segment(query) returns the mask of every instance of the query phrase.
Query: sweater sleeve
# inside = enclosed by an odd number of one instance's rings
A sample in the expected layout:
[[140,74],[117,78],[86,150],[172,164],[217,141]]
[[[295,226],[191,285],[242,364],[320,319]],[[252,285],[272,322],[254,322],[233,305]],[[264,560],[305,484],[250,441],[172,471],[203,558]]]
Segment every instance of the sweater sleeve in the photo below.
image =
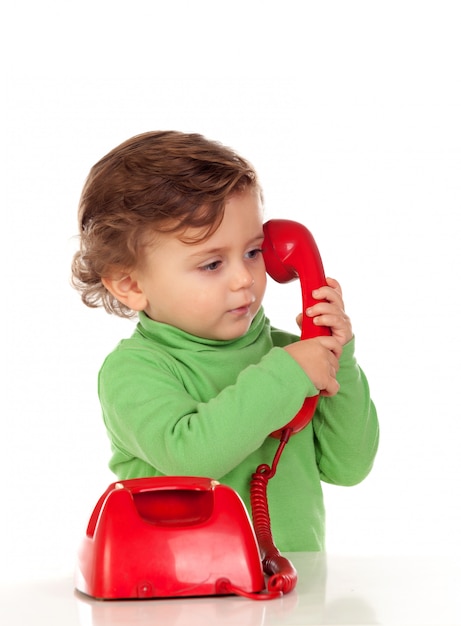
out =
[[105,422],[114,452],[127,461],[138,457],[160,473],[170,475],[198,475],[211,476],[218,479],[229,472],[260,446],[269,433],[284,426],[300,408],[306,396],[317,394],[315,388],[298,364],[281,347],[273,347],[257,364],[248,366],[241,372],[236,381],[206,402],[197,401],[185,389],[180,377],[166,363],[156,363],[154,370],[141,351],[115,351],[106,360],[99,375],[99,394]]
[[344,347],[340,360],[340,367],[337,378],[341,389],[334,397],[320,397],[313,423],[316,445],[317,462],[322,480],[329,483],[347,486],[356,484],[363,480],[371,470],[378,447],[379,429],[376,409],[371,399],[367,380],[354,355],[355,341],[354,339]]

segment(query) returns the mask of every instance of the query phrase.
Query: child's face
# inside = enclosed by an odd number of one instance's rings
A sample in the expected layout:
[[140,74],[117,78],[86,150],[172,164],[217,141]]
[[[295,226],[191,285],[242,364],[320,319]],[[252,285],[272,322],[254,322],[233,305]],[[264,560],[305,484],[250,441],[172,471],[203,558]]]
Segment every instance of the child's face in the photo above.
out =
[[[138,288],[142,291],[145,301],[143,309],[151,319],[172,325],[196,336],[212,339],[224,340],[238,338],[246,333],[261,304],[266,289],[266,272],[261,250],[263,238],[263,214],[259,192],[254,188],[243,193],[233,196],[226,202],[223,220],[218,229],[207,239],[198,243],[183,243],[176,234],[161,233],[147,251],[145,264],[142,269],[135,272]],[[188,229],[181,237],[187,238],[196,234],[195,229]]]

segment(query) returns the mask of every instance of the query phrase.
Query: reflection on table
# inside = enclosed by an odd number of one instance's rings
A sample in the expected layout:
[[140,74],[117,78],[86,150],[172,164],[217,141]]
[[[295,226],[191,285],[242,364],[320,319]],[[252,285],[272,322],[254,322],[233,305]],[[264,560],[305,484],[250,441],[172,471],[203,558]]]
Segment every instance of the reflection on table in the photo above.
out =
[[216,625],[231,626],[287,626],[316,624],[417,625],[446,626],[461,625],[461,568],[458,557],[344,557],[307,553],[287,554],[298,570],[298,585],[294,591],[279,599],[264,601],[257,601],[235,596],[119,601],[102,601],[93,599],[75,590],[71,576],[53,581],[44,580],[31,583],[11,584],[1,589],[0,621],[11,626],[21,625],[120,626],[167,624],[174,626]]

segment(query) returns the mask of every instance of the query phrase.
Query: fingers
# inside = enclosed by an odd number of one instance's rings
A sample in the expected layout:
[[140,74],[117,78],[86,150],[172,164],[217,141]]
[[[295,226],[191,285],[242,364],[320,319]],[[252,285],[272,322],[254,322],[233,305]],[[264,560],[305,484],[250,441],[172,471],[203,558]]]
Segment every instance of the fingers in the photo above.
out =
[[339,359],[342,353],[343,348],[341,343],[333,336],[320,336],[315,339],[325,348],[329,351],[331,355],[330,360],[330,364],[334,365],[336,369],[335,371],[337,372],[339,368]]
[[302,331],[303,315],[304,314],[300,313],[296,316],[296,322],[300,330]]
[[334,329],[338,329],[347,328],[350,324],[350,320],[344,311],[326,303],[322,303],[309,308],[306,313],[309,317],[313,318],[313,325],[324,326]]
[[336,279],[330,277],[326,277],[326,279],[327,285],[336,291],[342,296],[342,289],[339,283]]
[[312,294],[314,298],[321,301],[306,309],[306,315],[311,318],[314,325],[326,327],[330,328],[332,335],[339,339],[343,345],[349,342],[353,336],[352,325],[350,319],[345,312],[341,289],[338,282],[335,279],[327,279],[328,285],[313,291]]
[[338,392],[339,386],[336,380],[336,376],[339,369],[339,360],[342,350],[342,346],[340,342],[330,335],[298,341],[283,347],[297,362],[302,368],[315,386],[318,391],[325,390],[326,395],[333,395]]
[[339,360],[342,350],[342,346],[337,340],[332,337],[320,337],[319,341],[326,350],[326,361],[324,369],[324,376],[322,380],[321,391],[321,395],[330,397],[335,395],[339,390],[340,386],[336,378],[340,366],[339,364]]
[[325,381],[323,388],[320,392],[321,395],[330,397],[339,392],[340,386],[336,378],[337,373],[339,369],[339,361],[331,351],[330,353],[330,365],[328,373],[328,377]]
[[332,379],[330,384],[325,388],[319,392],[319,395],[329,397],[331,397],[337,394],[340,388],[340,386],[337,380],[336,379]]
[[312,291],[312,296],[315,300],[324,301],[334,304],[340,308],[344,308],[344,304],[341,290],[339,287],[336,289],[332,287],[328,286],[324,286],[319,288]]

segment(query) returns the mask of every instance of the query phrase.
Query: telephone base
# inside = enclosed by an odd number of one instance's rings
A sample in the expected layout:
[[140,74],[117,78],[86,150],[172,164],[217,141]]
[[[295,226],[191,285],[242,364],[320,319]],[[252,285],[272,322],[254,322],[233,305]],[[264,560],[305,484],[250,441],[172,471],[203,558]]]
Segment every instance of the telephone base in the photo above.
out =
[[214,595],[224,595],[229,586],[222,584],[223,580],[247,593],[256,593],[264,590],[265,584],[258,546],[248,514],[242,501],[235,491],[208,478],[184,477],[155,477],[113,482],[99,500],[92,514],[79,551],[75,579],[75,585],[78,591],[97,599],[157,598]]

